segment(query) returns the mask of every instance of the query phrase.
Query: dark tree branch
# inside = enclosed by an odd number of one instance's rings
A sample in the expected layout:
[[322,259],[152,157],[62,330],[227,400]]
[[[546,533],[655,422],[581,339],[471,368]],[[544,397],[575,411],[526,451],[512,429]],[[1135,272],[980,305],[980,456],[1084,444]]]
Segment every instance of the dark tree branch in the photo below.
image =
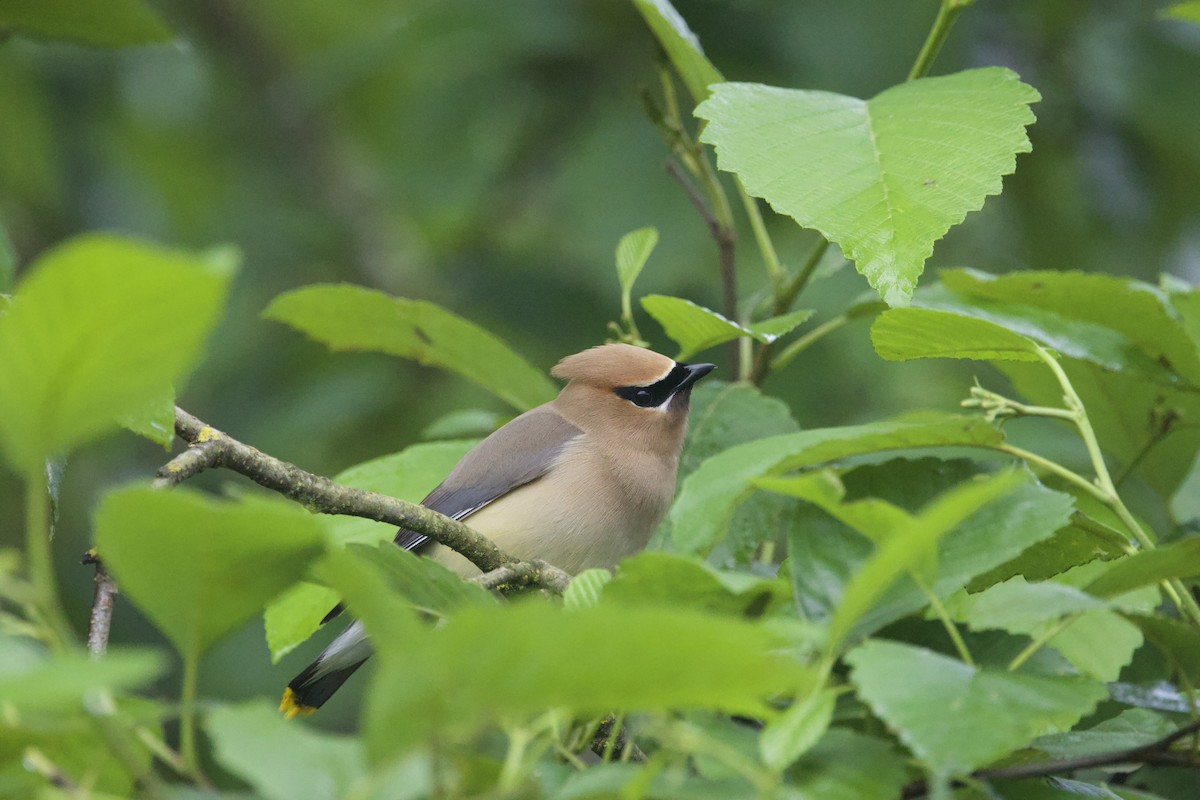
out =
[[570,577],[567,573],[540,560],[517,562],[505,565],[475,577],[470,580],[488,589],[501,591],[502,593],[532,586],[541,586],[561,594],[570,582]]
[[615,717],[610,715],[601,721],[592,737],[590,748],[592,752],[603,759],[609,757],[613,754],[621,754],[628,751],[627,759],[638,763],[647,761],[647,756],[633,741],[624,725],[617,726]]
[[[1044,777],[1086,769],[1121,764],[1154,765],[1200,768],[1200,752],[1194,749],[1186,753],[1171,750],[1171,746],[1182,739],[1200,733],[1200,720],[1196,720],[1147,745],[1111,752],[1060,760],[1053,760],[980,770],[972,773],[972,777],[979,780],[1011,780],[1036,777]],[[922,797],[928,792],[926,781],[920,780],[909,784],[903,790],[902,797],[908,799]]]
[[95,657],[104,655],[107,648],[115,600],[118,590],[117,584],[94,551],[90,551],[82,557],[83,564],[95,564],[95,585],[93,603],[87,635],[87,646],[90,653]]
[[488,539],[460,522],[420,505],[406,502],[384,495],[344,486],[268,455],[225,434],[181,409],[176,408],[176,432],[190,447],[159,470],[154,485],[166,487],[173,486],[205,469],[219,467],[232,470],[303,505],[312,512],[366,518],[414,531],[463,555],[485,574],[507,567],[510,571],[496,585],[520,581],[522,585],[540,585],[560,592],[571,578],[562,570],[542,562],[523,562],[505,553]]
[[[737,322],[737,300],[735,274],[735,252],[736,232],[731,228],[721,223],[713,213],[702,194],[680,166],[674,159],[668,158],[664,165],[666,172],[680,185],[688,199],[697,210],[709,231],[718,248],[720,260],[723,294],[723,315],[732,322]],[[729,345],[730,371],[735,377],[741,375],[739,343],[736,339]]]

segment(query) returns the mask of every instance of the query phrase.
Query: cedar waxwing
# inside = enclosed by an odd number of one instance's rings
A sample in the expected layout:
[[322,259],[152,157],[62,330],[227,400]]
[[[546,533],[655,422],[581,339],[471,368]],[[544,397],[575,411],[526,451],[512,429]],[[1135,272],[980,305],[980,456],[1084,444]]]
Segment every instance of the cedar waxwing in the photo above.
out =
[[[643,548],[673,499],[692,385],[715,367],[710,364],[685,365],[646,349],[624,344],[607,344],[562,359],[551,374],[568,382],[556,399],[516,417],[471,449],[421,504],[469,525],[519,560],[542,559],[572,574],[589,568],[608,567]],[[279,709],[290,717],[315,711],[373,652],[361,623],[355,621],[288,685]],[[467,559],[413,531],[401,529],[395,539],[397,546],[434,558],[465,577],[480,573]],[[340,606],[329,613],[325,622],[340,613]]]

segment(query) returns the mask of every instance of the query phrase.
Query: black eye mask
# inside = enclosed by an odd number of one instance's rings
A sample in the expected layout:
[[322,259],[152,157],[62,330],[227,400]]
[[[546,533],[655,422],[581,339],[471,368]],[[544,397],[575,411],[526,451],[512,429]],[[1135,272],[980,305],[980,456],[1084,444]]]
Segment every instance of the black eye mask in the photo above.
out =
[[678,392],[689,387],[716,367],[711,364],[686,365],[678,364],[663,378],[650,385],[620,387],[613,390],[615,394],[640,407],[649,408],[660,406]]

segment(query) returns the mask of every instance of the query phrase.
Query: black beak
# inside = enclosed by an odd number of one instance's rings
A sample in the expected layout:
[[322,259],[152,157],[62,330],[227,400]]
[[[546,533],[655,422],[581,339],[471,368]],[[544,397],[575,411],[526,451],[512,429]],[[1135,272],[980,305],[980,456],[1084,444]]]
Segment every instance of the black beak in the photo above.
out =
[[688,374],[679,385],[676,392],[690,387],[717,367],[713,364],[703,363],[705,364],[686,365],[682,365]]

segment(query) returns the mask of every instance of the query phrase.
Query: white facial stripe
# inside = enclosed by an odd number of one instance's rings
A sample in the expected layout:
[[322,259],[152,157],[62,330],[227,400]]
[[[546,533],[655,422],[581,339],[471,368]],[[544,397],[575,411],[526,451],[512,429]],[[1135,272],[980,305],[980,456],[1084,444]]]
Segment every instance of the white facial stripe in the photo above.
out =
[[661,374],[639,385],[646,386],[651,386],[668,376],[678,364],[672,362]]

